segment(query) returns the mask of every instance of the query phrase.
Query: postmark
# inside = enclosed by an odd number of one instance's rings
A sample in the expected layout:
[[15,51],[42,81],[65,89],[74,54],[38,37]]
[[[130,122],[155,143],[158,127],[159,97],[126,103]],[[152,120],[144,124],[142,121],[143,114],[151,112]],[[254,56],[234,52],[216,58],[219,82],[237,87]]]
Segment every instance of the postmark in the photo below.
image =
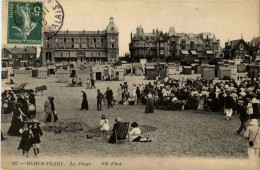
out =
[[60,3],[56,0],[47,0],[46,2],[45,0],[43,11],[43,19],[42,23],[43,27],[43,36],[49,38],[57,34],[62,27],[64,20],[64,11]]
[[41,2],[23,2],[11,1],[9,2],[8,3],[8,35],[7,40],[8,44],[26,44],[24,45],[32,44],[36,45],[38,44],[42,44],[42,36],[41,38],[42,30],[42,25],[40,24],[42,20],[43,15],[42,11],[43,7],[43,3]]

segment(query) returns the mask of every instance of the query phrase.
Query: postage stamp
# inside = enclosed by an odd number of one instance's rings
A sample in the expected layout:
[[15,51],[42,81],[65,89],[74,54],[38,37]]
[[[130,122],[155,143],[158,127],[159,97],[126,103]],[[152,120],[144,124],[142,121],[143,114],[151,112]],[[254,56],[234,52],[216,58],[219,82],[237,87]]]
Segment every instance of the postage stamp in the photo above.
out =
[[43,3],[41,2],[25,2],[9,1],[8,6],[8,35],[7,40],[8,44],[21,44],[25,45],[32,44],[36,45],[38,44],[42,44],[42,26],[41,24],[43,16]]

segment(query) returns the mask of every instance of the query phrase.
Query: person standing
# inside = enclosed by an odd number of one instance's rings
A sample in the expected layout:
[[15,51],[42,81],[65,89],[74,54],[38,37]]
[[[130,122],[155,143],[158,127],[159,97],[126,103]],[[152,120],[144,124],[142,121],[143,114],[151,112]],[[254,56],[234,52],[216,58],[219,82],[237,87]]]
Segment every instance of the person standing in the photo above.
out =
[[238,106],[237,110],[238,108],[238,113],[240,114],[240,118],[239,116],[241,124],[239,129],[237,130],[237,134],[240,135],[241,131],[244,129],[246,132],[246,123],[248,119],[249,116],[248,116],[246,107],[242,99],[238,100]]
[[88,102],[86,93],[84,91],[80,91],[83,93],[83,98],[81,106],[81,110],[85,109],[88,110]]
[[50,100],[51,109],[53,117],[54,122],[57,122],[58,121],[58,117],[56,112],[55,109],[54,101],[54,97],[51,97]]
[[104,138],[106,138],[106,132],[109,131],[109,121],[104,114],[103,116],[102,114],[100,122],[100,127]]
[[80,77],[79,79],[78,86],[81,87],[82,87],[82,81]]
[[23,124],[23,128],[22,128],[18,131],[22,134],[20,144],[19,142],[18,150],[21,149],[22,149],[23,153],[23,156],[26,152],[26,157],[30,156],[28,154],[28,153],[32,145],[31,140],[32,131],[31,130],[29,126],[28,122],[24,122]]
[[35,156],[37,157],[41,155],[39,153],[40,145],[41,141],[40,138],[43,134],[43,133],[39,125],[40,125],[40,122],[39,121],[35,119],[35,120],[32,121],[33,125],[31,129],[32,133],[32,141],[31,139],[33,147]]
[[93,78],[91,78],[91,88],[95,88],[96,90],[95,83],[95,82]]
[[45,113],[46,113],[44,118],[44,122],[49,122],[47,123],[51,122],[54,122],[54,117],[52,113],[50,99],[53,97],[49,96],[48,98],[49,99],[45,101],[44,108]]
[[137,100],[137,104],[139,104],[141,100],[141,93],[139,87],[137,87],[136,90]]
[[248,153],[249,159],[253,161],[257,161],[259,155],[260,145],[260,128],[257,119],[252,119],[249,123],[249,125],[244,135],[247,140],[248,138],[249,142]]
[[88,78],[86,84],[87,82],[87,86],[86,89],[90,89],[91,88],[90,81]]
[[148,93],[146,104],[145,113],[154,113],[154,109],[152,97],[152,95],[149,91],[149,95]]
[[8,133],[9,135],[20,136],[20,132],[19,131],[22,126],[23,116],[25,116],[22,112],[20,108],[21,106],[21,104],[20,103],[16,103],[15,106],[14,110],[13,111],[13,115],[10,128],[9,127]]
[[100,91],[100,89],[98,89],[97,92],[97,110],[101,110],[102,109],[102,105],[103,95]]
[[33,118],[36,116],[36,102],[35,95],[31,93],[30,92],[29,99],[29,105],[28,107],[29,115],[32,119]]
[[111,87],[107,87],[106,96],[107,101],[108,105],[108,108],[110,108],[110,105],[113,109],[113,103],[112,105],[113,97],[113,91],[109,88]]
[[122,96],[123,91],[122,86],[122,85],[121,83],[117,90],[118,94],[118,101],[120,102],[121,101],[123,97]]
[[233,99],[230,95],[230,93],[228,90],[226,94],[228,95],[224,98],[225,112],[227,120],[231,120],[232,112],[233,114],[233,109],[232,109],[234,104],[234,100]]

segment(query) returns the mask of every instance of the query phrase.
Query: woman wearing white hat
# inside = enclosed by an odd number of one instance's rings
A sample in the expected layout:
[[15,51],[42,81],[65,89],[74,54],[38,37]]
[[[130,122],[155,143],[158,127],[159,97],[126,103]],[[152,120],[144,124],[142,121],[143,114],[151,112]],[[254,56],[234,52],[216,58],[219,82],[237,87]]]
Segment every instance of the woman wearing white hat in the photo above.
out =
[[260,147],[260,128],[257,119],[252,119],[250,122],[248,127],[244,135],[247,140],[248,138],[249,142],[248,155],[250,160],[257,160],[258,158]]

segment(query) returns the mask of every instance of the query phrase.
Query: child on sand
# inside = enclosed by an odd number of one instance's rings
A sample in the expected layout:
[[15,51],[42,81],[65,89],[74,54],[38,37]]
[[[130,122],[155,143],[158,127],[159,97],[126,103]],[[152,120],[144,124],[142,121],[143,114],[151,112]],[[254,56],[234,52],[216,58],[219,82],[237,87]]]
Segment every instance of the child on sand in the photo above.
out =
[[32,145],[31,140],[32,131],[31,130],[29,127],[28,122],[24,122],[23,125],[23,127],[18,131],[22,134],[20,143],[18,148],[19,149],[17,150],[22,149],[23,152],[23,156],[26,152],[26,157],[30,156],[28,154],[28,153]]
[[44,135],[43,134],[43,133],[39,125],[40,125],[40,122],[38,120],[34,119],[32,123],[33,123],[33,127],[31,128],[32,134],[32,143],[34,151],[35,157],[36,157],[40,156],[39,152],[41,140],[40,141],[40,136]]
[[105,115],[102,115],[101,117],[100,124],[102,133],[104,138],[106,138],[106,131],[109,131],[109,122]]

